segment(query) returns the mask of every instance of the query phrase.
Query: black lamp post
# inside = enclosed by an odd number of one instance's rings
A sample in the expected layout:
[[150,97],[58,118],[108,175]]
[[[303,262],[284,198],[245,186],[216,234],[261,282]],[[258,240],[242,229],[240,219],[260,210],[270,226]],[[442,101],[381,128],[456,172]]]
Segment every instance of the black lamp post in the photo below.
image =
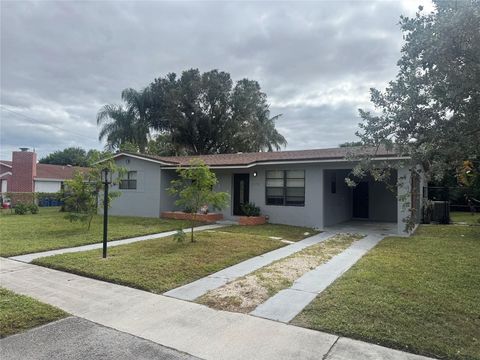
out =
[[109,185],[111,182],[111,174],[110,169],[106,168],[101,171],[102,177],[102,181],[104,185],[104,209],[103,213],[104,217],[103,228],[103,258],[107,258],[107,249],[108,227],[108,189]]

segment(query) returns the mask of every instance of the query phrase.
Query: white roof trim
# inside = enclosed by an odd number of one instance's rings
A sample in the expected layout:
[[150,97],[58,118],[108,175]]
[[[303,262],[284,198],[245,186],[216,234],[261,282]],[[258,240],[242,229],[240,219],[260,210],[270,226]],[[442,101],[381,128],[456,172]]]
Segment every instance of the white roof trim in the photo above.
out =
[[5,175],[12,175],[12,172],[8,171],[7,172],[0,174],[0,177],[3,177]]
[[[256,166],[265,165],[279,165],[298,164],[321,163],[350,162],[354,162],[359,161],[352,159],[318,159],[316,160],[301,160],[279,161],[264,161],[256,162],[251,164],[243,165],[210,165],[209,167],[213,169],[233,169],[240,168],[238,169],[251,168]],[[386,157],[372,158],[372,160],[377,161],[388,160],[386,161],[401,160],[406,160],[411,158],[405,156],[403,157]],[[169,166],[162,167],[162,169],[170,169],[181,166],[179,165],[171,166],[173,165]]]
[[3,162],[0,162],[0,165],[7,166],[5,167],[12,168],[12,166],[7,164]]
[[38,177],[34,178],[34,181],[38,181],[53,182],[62,182],[68,179],[63,179],[47,178],[36,178]]
[[101,163],[108,160],[115,159],[121,156],[125,156],[142,160],[151,162],[158,163],[162,165],[165,165],[176,166],[176,164],[166,162],[159,160],[149,158],[132,154],[128,153],[118,153],[111,157],[106,159],[101,160],[95,163],[96,164]]

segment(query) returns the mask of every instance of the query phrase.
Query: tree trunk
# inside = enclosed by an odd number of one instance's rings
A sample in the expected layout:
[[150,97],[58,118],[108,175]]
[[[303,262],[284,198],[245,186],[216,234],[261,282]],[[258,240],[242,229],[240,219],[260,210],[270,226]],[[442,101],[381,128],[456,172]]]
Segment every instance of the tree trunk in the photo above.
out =
[[191,241],[192,243],[195,242],[194,237],[194,229],[196,217],[196,213],[192,213],[191,231]]

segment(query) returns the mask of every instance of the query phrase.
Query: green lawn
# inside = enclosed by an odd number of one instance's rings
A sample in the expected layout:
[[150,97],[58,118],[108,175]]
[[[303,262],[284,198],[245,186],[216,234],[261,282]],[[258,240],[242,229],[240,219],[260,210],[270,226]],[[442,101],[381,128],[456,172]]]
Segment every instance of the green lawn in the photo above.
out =
[[[102,241],[103,227],[103,217],[99,215],[94,218],[89,232],[85,223],[72,223],[64,218],[64,213],[59,212],[59,208],[40,208],[40,213],[33,215],[15,215],[8,211],[3,210],[0,219],[0,255],[5,257],[62,248],[78,246]],[[187,221],[153,218],[109,216],[109,240],[119,239],[155,233],[181,228],[190,227]]]
[[448,225],[422,225],[413,237],[389,237],[384,240],[315,300],[293,320],[293,324],[363,340],[416,353],[451,359],[480,359],[480,227]]
[[228,232],[243,234],[249,234],[265,236],[281,237],[283,239],[291,241],[298,241],[316,234],[320,232],[312,228],[295,226],[284,225],[280,224],[264,224],[262,225],[255,225],[251,226],[245,225],[235,225],[220,229],[217,231]]
[[480,227],[480,212],[474,213],[473,215],[469,212],[462,212],[456,211],[458,212],[451,212],[450,215],[452,223],[464,223],[470,225],[479,225]]
[[2,338],[49,322],[60,319],[67,316],[65,312],[52,306],[45,304],[26,296],[16,294],[3,288],[0,288],[0,338]]
[[100,250],[58,255],[35,260],[34,263],[86,276],[121,284],[157,293],[162,293],[166,291],[193,281],[229,266],[250,258],[286,245],[278,240],[273,240],[263,236],[244,234],[206,231],[196,234],[196,242],[177,243],[171,237],[145,241],[110,248],[107,260],[102,259]]

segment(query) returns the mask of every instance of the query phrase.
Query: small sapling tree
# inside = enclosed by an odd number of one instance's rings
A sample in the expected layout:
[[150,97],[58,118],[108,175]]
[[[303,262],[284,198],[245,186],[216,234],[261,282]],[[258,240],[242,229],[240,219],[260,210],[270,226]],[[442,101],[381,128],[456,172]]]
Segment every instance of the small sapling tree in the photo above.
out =
[[215,209],[220,210],[228,205],[229,194],[224,192],[215,192],[213,189],[218,181],[215,175],[203,161],[198,160],[191,162],[189,167],[182,168],[178,168],[177,171],[179,178],[171,181],[171,186],[168,190],[170,194],[178,197],[175,203],[180,207],[191,209],[192,214],[191,221],[191,242],[195,242],[193,230],[196,220],[196,216],[199,211],[204,205],[208,205]]
[[[121,178],[122,174],[124,173],[124,169],[117,167],[113,161],[108,161],[95,164],[86,172],[77,171],[72,179],[65,181],[65,185],[61,196],[64,202],[64,209],[66,213],[65,218],[73,222],[80,221],[88,224],[86,230],[90,230],[92,220],[98,211],[98,196],[103,185],[101,177],[101,170],[108,167],[113,174],[118,174],[117,178]],[[118,191],[109,192],[108,201],[110,205],[111,200],[121,195]]]

